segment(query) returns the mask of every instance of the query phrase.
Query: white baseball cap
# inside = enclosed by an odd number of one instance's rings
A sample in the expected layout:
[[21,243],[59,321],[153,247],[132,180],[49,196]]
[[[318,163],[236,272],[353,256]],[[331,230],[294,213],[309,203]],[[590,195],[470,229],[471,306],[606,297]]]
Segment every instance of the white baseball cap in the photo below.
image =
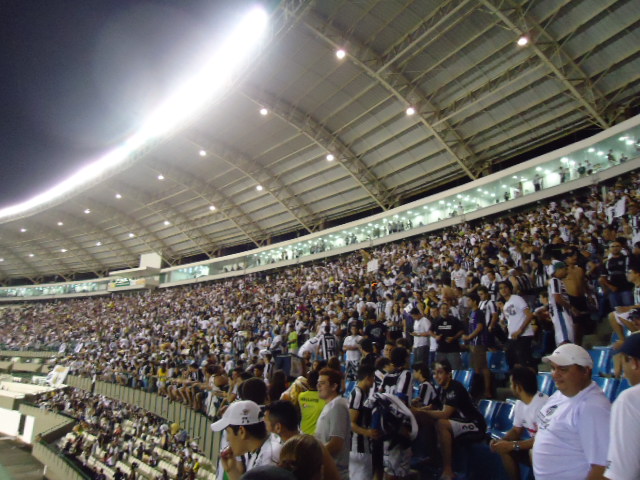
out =
[[546,363],[552,362],[557,365],[562,366],[578,365],[593,368],[593,361],[587,350],[575,344],[568,343],[557,347],[551,355],[543,357],[542,361]]
[[259,406],[255,402],[248,400],[232,402],[223,415],[221,419],[211,425],[212,431],[221,431],[231,425],[238,426],[250,425],[260,423],[263,421],[261,410]]

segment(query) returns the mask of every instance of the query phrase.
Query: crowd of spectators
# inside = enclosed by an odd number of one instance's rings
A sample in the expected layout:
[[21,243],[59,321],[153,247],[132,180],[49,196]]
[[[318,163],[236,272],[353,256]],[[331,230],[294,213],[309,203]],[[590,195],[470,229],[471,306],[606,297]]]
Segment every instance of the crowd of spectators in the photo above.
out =
[[[640,211],[640,175],[636,172],[607,186],[599,185],[511,215],[459,225],[454,228],[322,261],[207,284],[106,297],[29,304],[0,312],[0,330],[6,348],[21,349],[58,348],[58,362],[69,366],[73,373],[156,392],[216,417],[241,394],[240,387],[248,377],[261,377],[269,391],[266,403],[287,397],[296,405],[301,391],[318,391],[321,399],[333,401],[326,388],[343,389],[322,366],[345,371],[347,381],[364,382],[371,375],[361,367],[372,365],[374,383],[409,407],[412,373],[409,369],[409,355],[424,373],[434,364],[445,385],[452,369],[462,368],[461,351],[470,350],[472,367],[483,380],[481,397],[495,394],[485,356],[489,350],[506,350],[509,367],[523,366],[535,369],[540,357],[562,344],[577,343],[611,312],[613,328],[637,330],[629,309],[640,303]],[[304,371],[315,370],[320,378],[291,378],[275,367],[278,355],[294,352],[304,359]],[[458,428],[439,421],[438,435],[441,443]],[[405,459],[395,455],[395,466],[404,473]],[[344,474],[344,451],[335,463]],[[396,444],[384,446],[386,459]],[[449,395],[464,396],[453,387]],[[427,415],[437,421],[449,418]],[[467,410],[466,398],[460,405]]]

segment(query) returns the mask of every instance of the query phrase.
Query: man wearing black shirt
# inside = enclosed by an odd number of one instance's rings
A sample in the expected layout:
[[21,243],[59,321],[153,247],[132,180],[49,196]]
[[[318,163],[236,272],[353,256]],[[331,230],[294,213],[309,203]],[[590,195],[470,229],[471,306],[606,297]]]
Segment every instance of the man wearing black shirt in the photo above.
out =
[[365,326],[364,336],[368,338],[382,348],[386,341],[387,327],[383,323],[379,322],[374,315],[369,321],[366,327]]
[[605,262],[604,266],[604,270],[600,279],[600,283],[604,288],[608,295],[607,296],[611,308],[622,306],[633,305],[633,285],[627,281],[626,274],[629,266],[628,257],[621,253],[622,244],[617,240],[611,242],[609,246],[610,256]]
[[443,302],[440,306],[440,316],[432,321],[432,330],[437,343],[437,350],[436,359],[437,361],[446,359],[452,366],[456,370],[463,368],[460,355],[460,347],[459,340],[465,332],[463,324],[457,318],[450,314],[449,305]]
[[457,438],[465,438],[482,440],[486,431],[486,423],[483,416],[474,405],[469,394],[462,384],[452,379],[452,371],[450,363],[446,359],[435,363],[435,379],[442,389],[440,395],[441,402],[444,407],[440,410],[428,410],[424,413],[435,421],[436,430],[438,435],[443,464],[443,473],[440,480],[449,480],[454,478],[452,462],[453,456],[453,440]]

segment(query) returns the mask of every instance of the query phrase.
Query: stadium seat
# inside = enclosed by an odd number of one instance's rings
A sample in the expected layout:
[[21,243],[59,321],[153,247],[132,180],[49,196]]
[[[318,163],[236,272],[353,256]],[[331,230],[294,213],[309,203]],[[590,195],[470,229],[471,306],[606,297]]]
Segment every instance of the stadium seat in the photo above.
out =
[[539,372],[537,376],[538,382],[538,387],[539,391],[549,396],[555,392],[556,388],[555,383],[552,378],[551,373],[547,372]]
[[619,380],[615,378],[598,377],[594,377],[594,381],[598,384],[605,394],[610,401],[614,400],[619,390]]
[[599,376],[603,374],[610,374],[612,369],[612,365],[613,361],[612,356],[612,349],[609,347],[597,347],[588,351],[591,356],[594,364],[592,373],[594,377]]
[[487,358],[490,370],[494,373],[503,374],[507,374],[509,371],[509,369],[506,358],[506,352],[502,351],[498,351],[494,352],[487,352]]
[[463,352],[461,352],[461,358],[462,364],[464,369],[467,370],[471,368],[470,361],[470,353],[467,351]]
[[346,381],[344,396],[344,397],[348,398],[351,392],[355,387],[357,382],[353,380],[349,380],[351,381]]
[[514,405],[510,403],[500,403],[497,407],[492,425],[490,425],[489,432],[493,438],[501,438],[511,429],[513,425]]
[[495,415],[500,402],[493,400],[486,399],[482,399],[478,404],[478,409],[483,415],[486,421],[487,425],[492,425],[494,420]]
[[474,371],[472,370],[457,370],[453,372],[453,378],[459,382],[463,384],[463,385],[467,391],[471,391],[473,383]]

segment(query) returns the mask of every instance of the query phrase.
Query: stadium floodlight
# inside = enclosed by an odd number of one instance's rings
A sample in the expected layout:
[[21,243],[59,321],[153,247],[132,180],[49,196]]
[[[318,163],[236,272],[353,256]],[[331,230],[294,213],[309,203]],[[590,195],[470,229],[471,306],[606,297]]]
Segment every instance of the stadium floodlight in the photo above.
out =
[[207,154],[208,153],[204,150],[200,150],[199,153],[199,154],[201,157],[205,157]]
[[265,10],[258,6],[249,11],[221,44],[215,45],[203,52],[202,60],[198,63],[201,67],[147,118],[138,130],[122,144],[98,159],[88,164],[66,179],[49,189],[23,202],[0,209],[0,219],[23,215],[35,209],[41,209],[57,201],[61,201],[82,188],[108,174],[113,174],[124,162],[133,160],[133,154],[152,142],[161,138],[182,125],[205,108],[228,87],[232,86],[235,78],[250,55],[255,52],[267,30],[268,16]]
[[58,226],[62,226],[65,224],[61,221],[60,221],[58,222],[57,223]]
[[529,43],[529,39],[525,36],[524,35],[520,37],[519,37],[517,41],[517,45],[520,46],[525,46]]
[[341,48],[336,51],[336,57],[339,59],[344,59],[346,55],[346,51],[345,50]]
[[263,108],[260,109],[259,112],[262,116],[265,116],[269,114],[268,109],[263,107]]
[[122,197],[123,196],[119,193],[116,193],[115,196],[116,199],[121,199]]

